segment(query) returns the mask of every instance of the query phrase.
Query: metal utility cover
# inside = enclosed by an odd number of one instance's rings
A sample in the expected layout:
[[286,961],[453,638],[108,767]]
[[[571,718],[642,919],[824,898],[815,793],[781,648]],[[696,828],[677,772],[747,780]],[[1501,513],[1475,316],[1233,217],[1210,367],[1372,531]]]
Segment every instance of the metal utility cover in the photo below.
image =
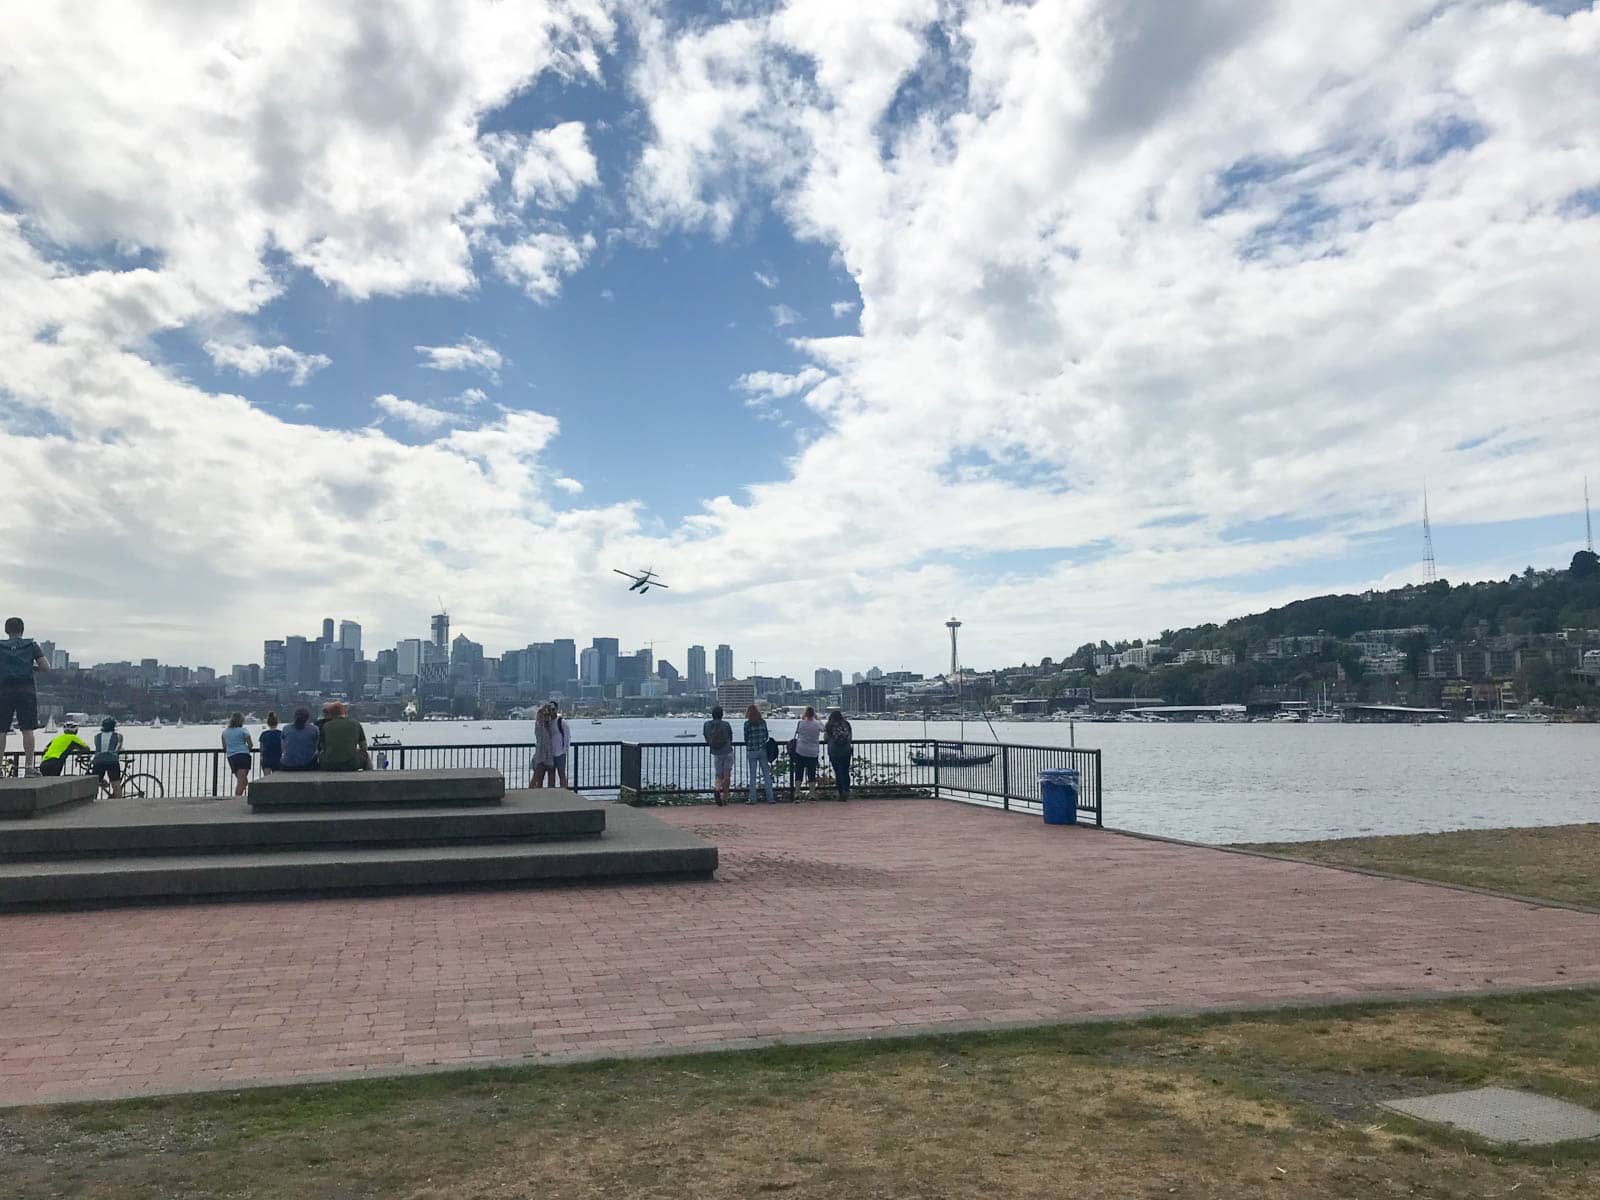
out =
[[1540,1145],[1600,1137],[1600,1113],[1567,1102],[1532,1093],[1505,1088],[1491,1087],[1473,1090],[1385,1102],[1381,1107],[1424,1121],[1452,1126],[1490,1140],[1527,1145]]

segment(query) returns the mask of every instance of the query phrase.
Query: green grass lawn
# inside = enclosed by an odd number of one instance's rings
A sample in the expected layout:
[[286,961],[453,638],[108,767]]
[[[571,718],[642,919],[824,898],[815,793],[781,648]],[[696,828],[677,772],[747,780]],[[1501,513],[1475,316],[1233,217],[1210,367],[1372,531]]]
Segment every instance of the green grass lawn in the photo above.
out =
[[1380,1099],[1490,1083],[1524,1086],[1600,1107],[1600,991],[1576,991],[1445,1003],[1347,1007],[1286,1014],[1067,1026],[1044,1031],[836,1045],[555,1068],[534,1067],[157,1100],[0,1111],[0,1197],[391,1199],[395,1198],[624,1197],[1228,1197],[1594,1197],[1600,1144],[1532,1151],[1498,1147],[1380,1113]]
[[1351,866],[1600,908],[1600,823],[1550,827],[1476,830],[1431,834],[1337,839],[1305,842],[1248,844],[1244,848],[1342,866]]

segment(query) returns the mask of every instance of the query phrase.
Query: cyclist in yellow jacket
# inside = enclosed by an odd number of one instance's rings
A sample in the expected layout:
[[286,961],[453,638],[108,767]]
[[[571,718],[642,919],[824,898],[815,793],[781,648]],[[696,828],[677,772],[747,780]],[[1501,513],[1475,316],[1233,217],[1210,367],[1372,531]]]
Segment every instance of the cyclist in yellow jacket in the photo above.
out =
[[72,752],[90,753],[91,747],[78,736],[78,727],[74,724],[65,724],[61,733],[52,739],[44,750],[40,763],[40,773],[45,776],[59,776],[63,772],[66,756]]

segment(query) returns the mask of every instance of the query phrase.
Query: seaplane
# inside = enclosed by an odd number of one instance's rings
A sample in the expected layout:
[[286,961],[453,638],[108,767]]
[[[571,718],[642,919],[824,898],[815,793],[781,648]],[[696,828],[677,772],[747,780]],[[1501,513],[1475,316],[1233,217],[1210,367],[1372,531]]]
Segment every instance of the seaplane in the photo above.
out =
[[628,590],[642,595],[653,587],[665,589],[669,586],[660,581],[652,569],[643,569],[637,573],[614,569],[614,573],[624,576],[632,581]]

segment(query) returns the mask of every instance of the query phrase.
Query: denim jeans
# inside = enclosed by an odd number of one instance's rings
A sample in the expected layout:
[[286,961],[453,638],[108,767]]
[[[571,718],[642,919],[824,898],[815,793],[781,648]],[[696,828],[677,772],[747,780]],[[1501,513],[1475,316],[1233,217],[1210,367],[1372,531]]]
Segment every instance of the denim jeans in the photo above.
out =
[[749,771],[749,803],[756,803],[758,778],[764,785],[767,804],[775,803],[774,781],[771,766],[763,747],[760,753],[747,755]]
[[833,772],[838,793],[841,799],[847,798],[850,791],[851,780],[850,776],[852,753],[848,748],[842,751],[836,750],[829,746],[829,757]]

